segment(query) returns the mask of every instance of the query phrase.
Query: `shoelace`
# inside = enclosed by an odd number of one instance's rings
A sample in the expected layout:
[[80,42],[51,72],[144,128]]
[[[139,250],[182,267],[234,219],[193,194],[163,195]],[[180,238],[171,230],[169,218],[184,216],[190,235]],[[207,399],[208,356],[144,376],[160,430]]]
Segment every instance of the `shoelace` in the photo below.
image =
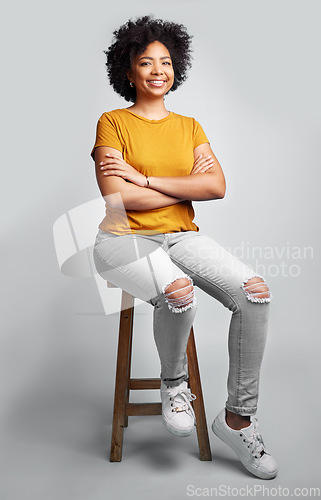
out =
[[248,447],[255,458],[260,458],[265,453],[266,453],[264,442],[262,437],[261,434],[257,432],[258,424],[258,422],[256,418],[254,418],[254,426],[253,433],[250,439],[245,436],[244,442],[246,440],[248,444],[247,448]]
[[[172,412],[190,411],[193,415],[193,409],[190,402],[196,399],[196,395],[192,394],[189,389],[182,389],[174,393],[171,390],[170,395],[170,399],[172,408]],[[182,401],[183,399],[183,403],[182,405]]]

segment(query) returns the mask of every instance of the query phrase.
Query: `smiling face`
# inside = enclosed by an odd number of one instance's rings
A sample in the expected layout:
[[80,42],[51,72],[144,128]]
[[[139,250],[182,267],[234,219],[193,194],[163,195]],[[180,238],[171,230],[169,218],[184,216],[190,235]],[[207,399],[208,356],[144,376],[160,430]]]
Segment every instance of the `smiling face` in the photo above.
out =
[[150,98],[157,97],[155,98],[163,97],[170,89],[174,82],[174,72],[171,58],[168,50],[160,41],[155,41],[147,46],[146,50],[141,54],[135,57],[133,62],[131,71],[127,73],[129,80],[135,84],[138,99],[149,97]]

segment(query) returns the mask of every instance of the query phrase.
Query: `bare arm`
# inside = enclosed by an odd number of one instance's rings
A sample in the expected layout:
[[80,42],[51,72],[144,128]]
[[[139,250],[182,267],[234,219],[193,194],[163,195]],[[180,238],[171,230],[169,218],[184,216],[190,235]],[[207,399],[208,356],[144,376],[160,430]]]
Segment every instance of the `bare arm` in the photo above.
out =
[[225,179],[223,172],[220,165],[211,148],[209,143],[205,143],[194,149],[194,160],[201,154],[210,156],[213,160],[212,167],[206,171],[183,177],[150,177],[150,187],[165,194],[173,196],[181,197],[187,200],[204,200],[219,199],[224,197],[226,188]]
[[[174,177],[149,177],[150,185],[151,189],[168,196],[184,200],[207,200],[223,198],[225,194],[225,178],[220,165],[213,152],[209,143],[205,143],[194,149],[194,166],[191,175]],[[107,177],[116,176],[120,178],[129,180],[131,183],[142,186],[146,186],[146,180],[144,176],[138,172],[132,167],[112,154],[106,154],[99,168],[103,169],[103,175]]]
[[[153,189],[148,189],[145,187],[139,186],[131,182],[127,182],[124,178],[114,175],[105,176],[100,164],[105,159],[107,154],[115,155],[119,158],[123,158],[122,153],[116,149],[110,147],[100,146],[95,149],[95,156],[96,176],[99,188],[103,197],[114,194],[116,196],[109,196],[108,201],[112,204],[114,208],[122,208],[122,204],[127,210],[144,210],[160,208],[179,203],[182,199],[162,193]],[[141,176],[144,178],[144,186],[146,182],[145,176]]]

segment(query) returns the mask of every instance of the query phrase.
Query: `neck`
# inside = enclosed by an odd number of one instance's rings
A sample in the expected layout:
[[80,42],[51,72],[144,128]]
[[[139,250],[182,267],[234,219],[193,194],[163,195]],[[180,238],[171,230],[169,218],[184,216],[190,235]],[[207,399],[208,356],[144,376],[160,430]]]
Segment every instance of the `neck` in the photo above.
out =
[[165,107],[163,96],[161,99],[145,99],[147,98],[141,99],[137,98],[134,104],[128,108],[135,113],[140,115],[148,119],[155,120],[161,119],[167,117],[169,113]]

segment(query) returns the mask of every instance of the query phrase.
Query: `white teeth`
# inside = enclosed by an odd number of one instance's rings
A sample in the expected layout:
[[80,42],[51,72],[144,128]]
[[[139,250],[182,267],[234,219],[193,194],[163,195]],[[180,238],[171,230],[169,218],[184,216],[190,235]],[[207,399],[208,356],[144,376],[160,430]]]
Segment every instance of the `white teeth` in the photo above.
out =
[[164,81],[160,81],[156,80],[158,81],[149,81],[149,82],[157,85],[161,85],[165,82]]

